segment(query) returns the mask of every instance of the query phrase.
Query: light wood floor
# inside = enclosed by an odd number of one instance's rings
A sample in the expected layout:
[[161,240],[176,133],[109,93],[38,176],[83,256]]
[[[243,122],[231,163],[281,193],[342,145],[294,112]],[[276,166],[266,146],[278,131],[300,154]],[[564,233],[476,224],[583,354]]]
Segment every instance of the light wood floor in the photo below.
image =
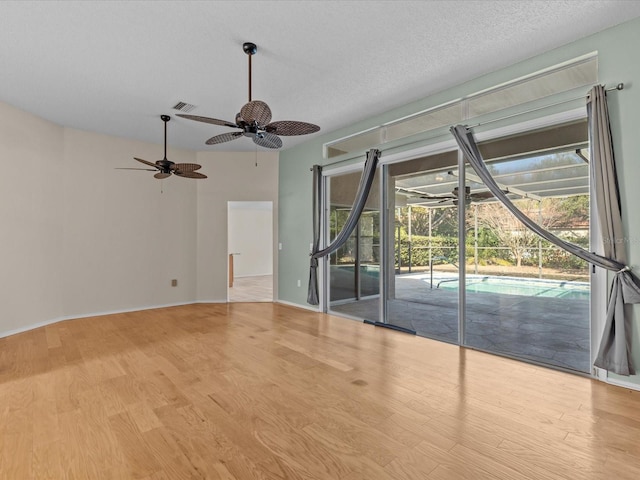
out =
[[314,479],[377,480],[400,479],[640,479],[640,394],[587,379],[352,321],[275,304],[239,303],[178,307],[67,321],[0,340],[0,478],[11,480],[36,479]]

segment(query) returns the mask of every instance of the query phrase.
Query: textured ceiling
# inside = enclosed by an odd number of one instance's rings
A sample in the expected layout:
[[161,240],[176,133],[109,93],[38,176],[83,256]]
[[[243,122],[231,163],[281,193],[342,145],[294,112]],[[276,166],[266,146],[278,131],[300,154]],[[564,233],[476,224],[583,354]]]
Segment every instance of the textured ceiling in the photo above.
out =
[[[64,126],[162,144],[162,124],[158,115],[178,113],[170,109],[179,100],[197,105],[190,113],[232,121],[247,98],[247,57],[242,50],[242,42],[253,41],[259,46],[253,61],[253,98],[269,103],[275,120],[298,120],[318,124],[326,133],[540,53],[640,15],[640,1],[547,1],[236,1],[55,1],[33,2],[0,0],[0,100]],[[247,138],[212,147],[203,144],[208,137],[231,129],[174,118],[169,125],[169,145],[193,150],[254,151],[256,146]],[[285,149],[303,141],[308,137],[283,137]]]

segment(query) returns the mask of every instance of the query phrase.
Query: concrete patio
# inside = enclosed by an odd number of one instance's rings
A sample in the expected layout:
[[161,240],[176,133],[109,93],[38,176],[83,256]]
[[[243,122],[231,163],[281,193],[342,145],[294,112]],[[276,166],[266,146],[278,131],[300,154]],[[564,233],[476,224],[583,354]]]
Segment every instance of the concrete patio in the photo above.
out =
[[[590,372],[589,300],[581,299],[540,297],[489,293],[467,293],[465,345],[475,348],[581,372]],[[418,335],[453,343],[458,343],[458,292],[428,287],[429,283],[410,275],[398,275],[396,279],[396,297],[388,301],[388,322],[415,331]],[[379,297],[375,297],[331,306],[331,312],[379,322]]]

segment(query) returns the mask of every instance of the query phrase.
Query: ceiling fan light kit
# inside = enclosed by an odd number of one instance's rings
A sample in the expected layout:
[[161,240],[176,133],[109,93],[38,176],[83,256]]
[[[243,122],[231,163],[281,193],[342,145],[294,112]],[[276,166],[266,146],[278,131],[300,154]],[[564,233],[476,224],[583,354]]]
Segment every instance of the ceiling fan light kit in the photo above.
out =
[[173,175],[185,178],[201,179],[208,178],[204,174],[197,172],[202,166],[194,163],[175,163],[167,159],[167,124],[170,120],[170,116],[166,115],[159,116],[164,123],[164,158],[155,162],[151,162],[137,157],[132,157],[137,161],[153,168],[118,168],[121,169],[151,171],[156,171],[154,178],[159,179],[163,179]]
[[180,117],[200,122],[240,129],[240,131],[224,133],[209,138],[205,143],[209,145],[216,145],[237,139],[244,136],[252,139],[255,144],[263,147],[275,149],[282,147],[280,136],[293,136],[311,134],[319,131],[320,127],[310,123],[295,121],[281,121],[271,122],[272,114],[270,108],[265,102],[252,99],[252,57],[257,51],[257,45],[251,42],[245,42],[242,49],[248,56],[248,101],[235,116],[235,123],[214,118],[182,114],[176,114]]

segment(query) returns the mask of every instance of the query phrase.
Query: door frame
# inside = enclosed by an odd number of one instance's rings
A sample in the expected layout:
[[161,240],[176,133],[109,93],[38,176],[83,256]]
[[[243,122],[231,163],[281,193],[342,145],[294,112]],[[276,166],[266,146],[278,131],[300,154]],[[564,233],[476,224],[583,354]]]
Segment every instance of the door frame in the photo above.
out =
[[[276,299],[276,276],[277,268],[276,264],[277,254],[275,250],[276,239],[274,235],[277,230],[274,224],[275,215],[274,210],[274,201],[269,199],[267,200],[257,199],[259,200],[247,200],[227,201],[227,256],[229,256],[236,252],[231,251],[229,238],[231,229],[230,228],[233,207],[231,206],[234,204],[269,204],[270,220],[270,237],[272,241],[271,252],[272,257],[271,266],[272,274],[271,289],[272,290],[271,299],[273,303]],[[227,273],[226,278],[227,292],[226,299],[227,303],[234,303],[230,297],[230,290],[229,281],[231,273],[231,262],[227,261]]]

